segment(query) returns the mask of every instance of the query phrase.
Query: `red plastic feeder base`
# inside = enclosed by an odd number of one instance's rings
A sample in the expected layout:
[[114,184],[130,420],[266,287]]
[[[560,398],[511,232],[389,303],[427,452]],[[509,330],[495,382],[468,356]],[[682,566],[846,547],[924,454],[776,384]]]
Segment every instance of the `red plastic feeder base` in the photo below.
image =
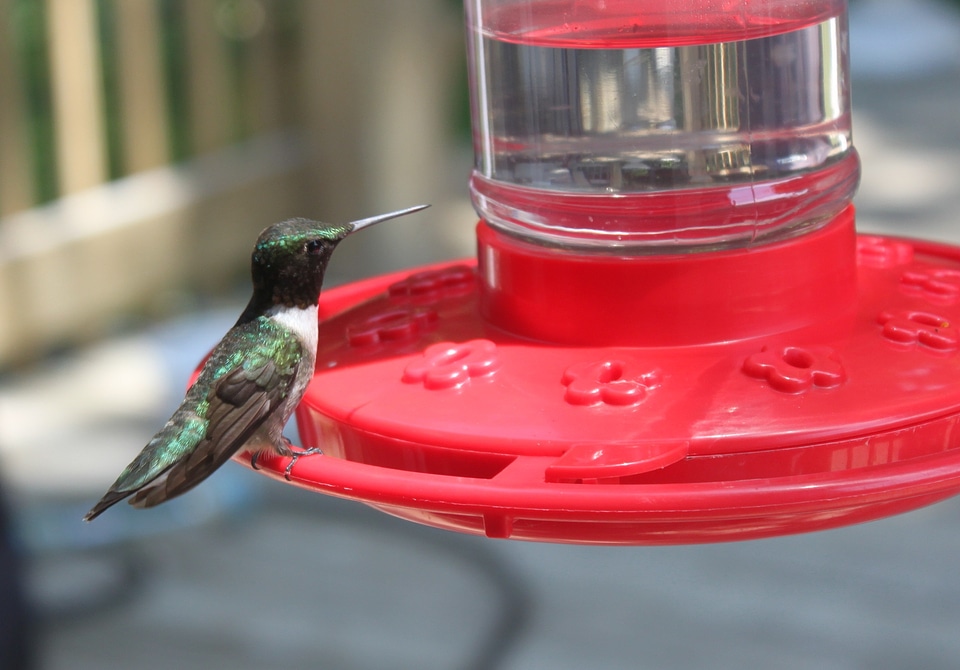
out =
[[[831,528],[912,510],[960,493],[960,248],[940,244],[855,234],[852,208],[820,231],[752,249],[654,257],[585,257],[538,248],[503,236],[479,224],[479,266],[461,262],[384,276],[327,291],[321,296],[321,332],[316,373],[297,414],[303,446],[324,448],[324,455],[300,459],[291,472],[294,485],[364,502],[392,515],[433,526],[502,538],[596,544],[670,544],[739,540]],[[265,456],[258,462],[266,474],[282,479],[286,459]]]

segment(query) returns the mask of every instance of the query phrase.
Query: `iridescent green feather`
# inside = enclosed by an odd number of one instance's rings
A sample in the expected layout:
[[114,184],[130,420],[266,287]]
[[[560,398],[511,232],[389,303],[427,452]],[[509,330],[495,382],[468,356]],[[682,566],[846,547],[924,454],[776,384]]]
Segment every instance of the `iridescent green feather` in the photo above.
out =
[[[211,404],[220,402],[216,396],[217,383],[233,371],[242,368],[249,382],[258,386],[262,392],[274,384],[289,382],[302,355],[300,341],[289,330],[265,317],[261,317],[249,322],[236,326],[227,338],[215,348],[194,385],[189,389],[182,404],[167,423],[154,437],[134,461],[121,473],[111,490],[120,492],[136,490],[147,484],[194,450],[207,436]],[[266,377],[261,373],[265,369],[273,369],[274,373]],[[285,398],[288,391],[283,388],[278,397]]]

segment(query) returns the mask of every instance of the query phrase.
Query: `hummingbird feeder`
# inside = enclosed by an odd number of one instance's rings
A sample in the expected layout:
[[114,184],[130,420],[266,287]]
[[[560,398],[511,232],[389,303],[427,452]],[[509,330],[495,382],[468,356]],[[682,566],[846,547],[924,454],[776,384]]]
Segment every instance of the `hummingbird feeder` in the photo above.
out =
[[[846,1],[837,0],[466,0],[475,165],[469,188],[479,215],[477,259],[382,276],[322,293],[318,367],[297,414],[302,446],[323,448],[324,455],[298,460],[290,476],[295,485],[362,502],[406,520],[497,538],[600,544],[675,544],[748,539],[831,528],[911,510],[960,493],[960,247],[905,239],[855,235],[853,199],[860,167],[851,137]],[[287,459],[264,455],[258,465],[281,479]]]

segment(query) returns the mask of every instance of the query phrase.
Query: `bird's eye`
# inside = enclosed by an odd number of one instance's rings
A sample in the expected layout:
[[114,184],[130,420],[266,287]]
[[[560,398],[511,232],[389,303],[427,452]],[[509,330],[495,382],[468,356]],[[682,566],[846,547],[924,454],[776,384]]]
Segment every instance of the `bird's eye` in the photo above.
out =
[[306,242],[304,247],[307,253],[313,255],[319,254],[323,246],[321,240],[313,239]]

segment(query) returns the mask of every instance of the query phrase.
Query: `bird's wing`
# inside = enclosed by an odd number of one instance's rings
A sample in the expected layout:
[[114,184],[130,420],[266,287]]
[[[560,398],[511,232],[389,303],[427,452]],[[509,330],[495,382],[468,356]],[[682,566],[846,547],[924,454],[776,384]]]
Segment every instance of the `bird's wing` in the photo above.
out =
[[189,392],[183,404],[165,425],[148,443],[133,461],[126,467],[100,501],[83,518],[88,521],[95,518],[108,508],[124,499],[164,474],[174,463],[177,458],[195,448],[204,438],[207,422],[192,411],[186,410],[194,393]]
[[201,482],[242,447],[286,397],[296,376],[302,352],[297,337],[275,332],[268,321],[262,320],[246,328],[239,346],[226,347],[221,344],[216,348],[181,406],[121,475],[103,498],[85,518],[91,519],[115,503],[132,495],[131,504],[138,507],[150,507],[182,493]]

